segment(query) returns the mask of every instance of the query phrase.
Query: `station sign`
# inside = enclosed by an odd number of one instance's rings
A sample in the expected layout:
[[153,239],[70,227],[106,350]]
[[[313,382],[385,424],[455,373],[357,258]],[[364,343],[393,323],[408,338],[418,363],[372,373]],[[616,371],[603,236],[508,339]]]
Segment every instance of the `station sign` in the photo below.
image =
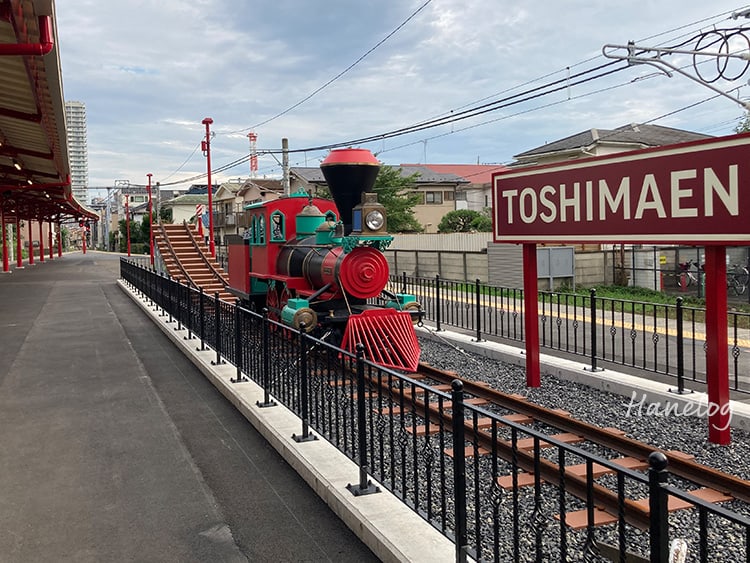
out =
[[517,168],[493,174],[493,219],[494,241],[515,243],[576,242],[678,244],[741,244],[750,242],[750,133],[705,140],[532,167]]

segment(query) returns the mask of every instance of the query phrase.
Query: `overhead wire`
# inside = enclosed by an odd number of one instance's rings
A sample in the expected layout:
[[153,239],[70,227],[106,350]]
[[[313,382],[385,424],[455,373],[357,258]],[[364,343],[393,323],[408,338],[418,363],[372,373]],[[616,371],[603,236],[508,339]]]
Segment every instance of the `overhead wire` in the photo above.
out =
[[[302,153],[323,151],[341,147],[364,144],[409,134],[476,117],[491,112],[548,95],[573,86],[577,86],[629,68],[631,65],[622,61],[612,61],[547,83],[541,86],[479,105],[466,104],[457,109],[468,108],[458,112],[453,111],[404,127],[381,133],[340,142],[296,149],[290,149],[288,153]],[[703,23],[735,12],[725,12],[720,14],[688,24],[648,37],[641,41],[662,36]],[[427,5],[428,0],[398,28],[334,79],[341,76],[381,44]],[[211,172],[221,172],[230,169],[248,161],[251,155],[246,155]],[[568,101],[562,100],[513,114],[519,115]],[[208,174],[201,174],[187,179],[162,185],[174,185],[202,178]],[[260,155],[281,153],[282,149],[263,149],[256,154]],[[613,66],[617,67],[594,76],[570,81]],[[331,82],[331,81],[304,100],[277,115],[277,117],[292,110]],[[567,68],[573,68],[597,59],[602,55],[584,60]],[[540,81],[536,79],[500,92],[504,93],[525,85]],[[591,95],[626,84],[622,84],[589,93],[584,95]],[[553,76],[561,71],[544,75],[541,79]],[[459,130],[461,131],[482,125],[476,124]],[[689,34],[684,34],[676,38],[672,38],[672,42]],[[237,131],[243,132],[263,124],[259,124],[250,128]],[[492,97],[488,96],[478,101],[482,102]],[[450,133],[445,133],[431,138],[436,138]],[[498,120],[491,120],[483,123],[490,123]],[[421,140],[410,144],[425,142]],[[497,119],[507,119],[508,116]]]

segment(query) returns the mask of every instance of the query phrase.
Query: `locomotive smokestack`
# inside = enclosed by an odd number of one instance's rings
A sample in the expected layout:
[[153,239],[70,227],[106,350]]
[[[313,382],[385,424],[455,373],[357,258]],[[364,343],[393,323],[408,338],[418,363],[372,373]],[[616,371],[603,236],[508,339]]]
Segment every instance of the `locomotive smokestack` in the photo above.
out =
[[352,209],[361,202],[362,193],[372,191],[381,164],[370,151],[366,149],[345,148],[347,149],[334,149],[321,164],[321,169],[340,214],[340,218],[344,225],[344,234],[349,235],[352,230]]

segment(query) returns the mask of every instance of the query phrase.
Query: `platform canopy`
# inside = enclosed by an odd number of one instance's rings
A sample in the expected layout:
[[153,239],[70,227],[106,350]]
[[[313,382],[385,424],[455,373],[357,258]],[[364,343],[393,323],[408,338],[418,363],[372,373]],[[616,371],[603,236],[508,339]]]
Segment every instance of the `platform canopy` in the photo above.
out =
[[0,209],[6,219],[11,218],[51,221],[67,217],[96,219],[97,215],[74,199],[72,195],[60,58],[57,38],[54,0],[0,0]]

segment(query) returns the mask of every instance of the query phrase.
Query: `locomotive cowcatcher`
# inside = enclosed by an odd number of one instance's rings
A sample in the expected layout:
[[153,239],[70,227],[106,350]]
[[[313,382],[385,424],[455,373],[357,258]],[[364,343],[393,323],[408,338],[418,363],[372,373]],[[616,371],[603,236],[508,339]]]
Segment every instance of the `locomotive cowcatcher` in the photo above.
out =
[[297,329],[304,325],[304,330],[353,353],[360,342],[364,347],[366,358],[381,365],[408,372],[416,371],[420,350],[414,327],[423,313],[414,295],[388,292],[386,288],[389,278],[389,267],[384,252],[394,238],[387,233],[386,210],[372,190],[381,164],[368,149],[334,149],[320,166],[334,201],[312,196],[305,191],[245,206],[248,228],[244,237],[228,241],[228,263],[230,290],[255,309],[268,308],[269,317]]

